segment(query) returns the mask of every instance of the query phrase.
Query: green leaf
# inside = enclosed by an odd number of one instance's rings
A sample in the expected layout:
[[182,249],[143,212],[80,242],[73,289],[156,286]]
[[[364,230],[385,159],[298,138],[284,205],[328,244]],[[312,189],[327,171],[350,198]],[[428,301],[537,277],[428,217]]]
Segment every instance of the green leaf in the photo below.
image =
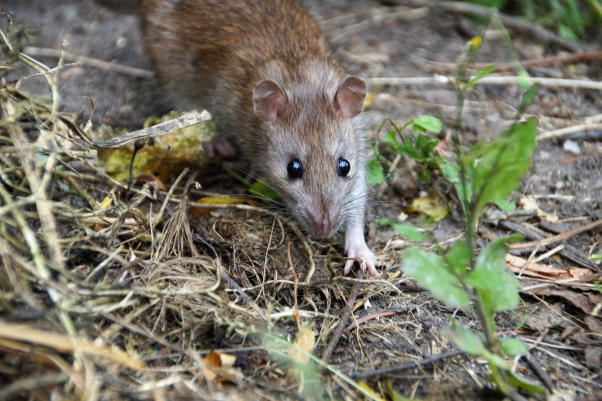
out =
[[531,119],[524,123],[514,125],[511,129],[503,133],[496,139],[488,144],[481,143],[475,144],[468,154],[461,158],[468,174],[474,196],[474,207],[473,212],[475,216],[479,216],[486,205],[493,202],[503,202],[508,194],[519,187],[521,179],[530,167],[531,156],[535,148],[535,139],[537,132],[535,119]]
[[278,194],[272,187],[267,184],[265,179],[254,182],[254,183],[249,186],[249,193],[260,198],[261,198],[262,202],[268,205],[272,203],[271,200],[279,200],[280,198]]
[[505,199],[502,201],[496,202],[496,204],[500,209],[501,210],[507,212],[514,212],[516,209],[516,204],[513,200],[512,202]]
[[429,166],[420,166],[419,171],[418,169],[417,174],[420,180],[426,183],[428,183],[430,181],[431,175],[431,170],[427,167]]
[[397,223],[398,223],[398,220],[394,219],[380,218],[375,219],[375,221],[377,225],[377,227],[381,227],[392,226]]
[[506,255],[508,251],[507,243],[519,241],[523,238],[519,235],[513,235],[513,236],[497,239],[491,242],[480,254],[475,263],[475,268],[469,275],[467,279],[467,283],[479,291],[478,295],[482,298],[483,302],[488,313],[492,314],[496,312],[513,308],[519,303],[520,299],[519,295],[520,285],[514,274],[506,272],[504,268]]
[[418,126],[422,128],[423,132],[428,131],[435,133],[439,133],[443,126],[442,120],[432,116],[426,115],[420,117],[414,121],[414,126]]
[[405,237],[411,241],[416,242],[421,242],[426,240],[427,238],[423,233],[418,230],[413,226],[409,224],[394,224],[393,227],[395,231]]
[[511,371],[507,371],[506,373],[510,383],[514,388],[520,389],[530,394],[547,394],[546,390],[536,382],[527,379],[521,376],[516,373],[512,373]]
[[482,356],[485,354],[486,350],[482,342],[471,332],[458,322],[456,320],[452,320],[451,325],[443,329],[443,335],[450,337],[459,348],[468,354],[474,356]]
[[535,95],[539,89],[539,84],[535,84],[528,89],[523,96],[523,98],[519,107],[518,114],[521,116],[532,103]]
[[501,341],[501,345],[504,352],[508,355],[513,356],[522,355],[526,355],[528,351],[524,344],[519,340],[515,338],[506,338]]
[[366,179],[368,184],[371,185],[379,183],[383,181],[385,177],[383,168],[377,156],[367,161],[366,168]]
[[425,159],[425,155],[417,149],[409,138],[406,138],[403,144],[397,147],[396,151],[401,155],[407,156],[419,162],[423,162]]
[[467,268],[467,264],[471,257],[471,254],[469,249],[465,242],[461,241],[457,241],[447,254],[447,261],[450,267],[452,267],[457,276],[464,276]]
[[574,41],[579,41],[578,37],[573,30],[569,27],[565,25],[561,24],[559,27],[559,33],[561,37]]
[[406,274],[418,281],[419,284],[441,300],[451,305],[458,306],[467,306],[471,298],[463,288],[459,280],[454,274],[450,272],[448,266],[444,263],[443,259],[436,254],[413,248],[407,250],[403,253],[402,264],[402,268]]
[[447,160],[438,157],[434,159],[438,166],[438,167],[445,179],[452,184],[456,184],[460,183],[460,174],[459,167],[448,162]]
[[478,294],[482,299],[486,309],[489,314],[514,308],[519,304],[520,300],[519,292],[520,288],[520,284],[513,273],[507,273],[502,270],[495,269],[490,271],[482,270],[475,270],[467,277],[467,283],[479,290]]
[[391,130],[382,138],[382,142],[388,145],[390,149],[395,151],[398,147],[398,142],[396,138],[396,136],[397,132],[395,130]]
[[594,254],[588,259],[594,261],[602,260],[602,254]]
[[421,126],[416,124],[415,123],[412,127],[412,133],[415,137],[416,136],[420,135],[427,131]]
[[491,74],[496,67],[495,63],[494,65],[487,66],[479,70],[475,76],[471,79],[469,81],[466,86],[467,86],[467,89],[471,89],[485,76]]
[[508,251],[508,243],[512,243],[520,241],[524,238],[520,235],[513,235],[508,237],[504,237],[496,239],[486,246],[486,247],[479,255],[476,261],[475,270],[485,269],[484,270],[503,269],[505,262],[505,258]]
[[522,67],[518,70],[518,72],[519,84],[521,88],[521,89],[526,90],[529,88],[530,84],[529,75],[527,71]]
[[419,134],[417,138],[415,148],[417,149],[425,155],[431,155],[434,149],[437,145],[439,143],[439,139],[430,137],[426,135]]

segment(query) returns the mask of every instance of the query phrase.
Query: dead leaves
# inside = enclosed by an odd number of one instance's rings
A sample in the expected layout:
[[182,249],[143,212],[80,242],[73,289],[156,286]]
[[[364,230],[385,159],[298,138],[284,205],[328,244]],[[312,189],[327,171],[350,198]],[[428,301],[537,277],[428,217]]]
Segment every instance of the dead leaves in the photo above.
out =
[[447,215],[449,211],[447,205],[443,199],[438,196],[428,196],[414,199],[410,207],[403,209],[408,212],[420,213],[425,215],[429,217],[434,222],[440,221]]
[[[589,269],[573,267],[567,268],[556,268],[536,263],[529,262],[525,259],[507,254],[506,259],[507,264],[514,273],[521,276],[542,279],[552,282],[551,283],[574,279],[569,283],[576,285],[599,279],[594,277],[582,280],[577,280],[583,277],[593,275]],[[529,289],[529,293],[536,295],[543,295],[559,297],[580,309],[587,314],[592,314],[596,315],[601,313],[602,301],[602,296],[598,293],[582,292],[578,292],[569,287],[546,286],[542,287]]]
[[302,327],[298,333],[293,346],[290,347],[287,354],[287,357],[297,363],[304,365],[309,361],[309,357],[315,344],[315,336],[314,331],[307,327]]
[[591,270],[583,268],[573,267],[561,269],[528,261],[525,259],[507,253],[506,258],[506,262],[513,272],[518,275],[543,279],[554,281],[560,281],[570,279],[576,279],[592,274]]
[[236,358],[235,356],[223,353],[213,351],[202,359],[203,363],[202,369],[206,379],[212,381],[219,383],[228,382],[236,382],[236,377],[241,375],[238,369],[233,368]]
[[518,203],[523,206],[523,210],[530,210],[535,211],[536,215],[542,220],[547,221],[551,223],[556,223],[558,220],[558,216],[551,214],[547,213],[540,208],[537,204],[535,198],[526,196],[528,197],[523,197],[519,199]]

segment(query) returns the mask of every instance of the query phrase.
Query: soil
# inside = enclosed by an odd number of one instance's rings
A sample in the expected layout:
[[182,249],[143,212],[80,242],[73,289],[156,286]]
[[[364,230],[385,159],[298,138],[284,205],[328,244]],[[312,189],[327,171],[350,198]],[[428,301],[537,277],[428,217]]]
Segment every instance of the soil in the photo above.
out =
[[[466,17],[435,11],[421,17],[372,19],[366,29],[355,32],[352,27],[380,11],[392,12],[373,0],[305,1],[301,1],[321,23],[346,70],[363,78],[380,77],[423,77],[437,73],[453,75],[451,64],[464,60],[467,40],[480,31]],[[395,281],[402,294],[368,286],[360,290],[355,319],[381,312],[396,311],[394,316],[379,318],[344,336],[330,362],[344,372],[373,369],[417,360],[446,351],[452,345],[440,334],[452,315],[473,330],[480,326],[472,310],[453,310],[407,279]],[[539,142],[530,172],[512,199],[537,194],[539,207],[560,219],[554,224],[532,218],[517,221],[551,236],[602,219],[602,131],[592,131]],[[27,30],[28,46],[59,49],[64,41],[66,51],[137,68],[151,69],[140,44],[136,17],[118,15],[87,0],[3,0],[0,11],[13,13],[15,22]],[[531,352],[555,383],[569,398],[602,392],[599,372],[587,368],[586,348],[601,346],[600,337],[584,320],[589,315],[562,295],[543,293],[523,295],[526,308],[496,315],[498,331],[528,330],[524,336],[529,346],[537,346]],[[90,102],[94,103],[92,122],[139,129],[149,116],[162,114],[169,109],[154,81],[82,65],[62,71],[59,82],[62,110],[81,114],[82,122],[90,115]],[[409,370],[389,376],[395,390],[405,397],[438,400],[493,399],[484,377],[489,371],[486,363],[464,356],[418,369]],[[372,136],[387,117],[398,124],[427,113],[444,121],[443,139],[451,132],[456,116],[456,94],[451,86],[429,85],[384,86],[368,88],[376,97],[363,116]],[[465,145],[494,138],[511,125],[523,91],[516,85],[482,85],[470,94],[464,112],[461,141]],[[594,90],[541,87],[528,113],[540,117],[539,132],[577,124],[589,117],[602,114],[602,95]],[[375,217],[397,218],[403,206],[426,194],[454,199],[444,188],[418,181],[414,163],[404,159],[404,173],[376,196]],[[528,69],[532,76],[602,81],[602,67],[599,61]],[[399,237],[390,229],[378,229],[375,251],[390,274],[399,270]],[[300,309],[323,312],[332,301],[330,313],[339,313],[345,304],[340,292],[325,297],[325,289],[307,288],[300,297]],[[562,49],[535,41],[521,32],[509,32],[519,59],[532,59],[562,53]],[[602,253],[602,232],[599,228],[573,236],[566,241],[584,260],[593,253]],[[450,215],[432,227],[432,233],[441,243],[463,235],[460,210],[453,203]],[[495,32],[484,42],[478,62],[510,62],[504,42]],[[490,239],[515,231],[488,218],[479,228],[478,246],[485,246]],[[234,334],[216,329],[213,347],[224,348],[243,340]],[[43,80],[26,80],[20,89],[48,96]],[[576,266],[575,261],[558,255],[541,262],[560,268]],[[287,305],[293,304],[291,286],[274,292],[274,300]],[[248,353],[243,373],[251,375],[262,357]],[[518,371],[535,380],[539,380],[524,358],[515,363]],[[283,320],[278,327],[294,336],[297,327],[292,320]],[[245,236],[243,224],[233,237],[244,254]],[[568,326],[575,324],[583,338],[562,336]],[[316,281],[329,275],[319,259]],[[377,393],[382,392],[382,385],[373,379],[367,382]],[[56,58],[37,57],[51,67],[57,64]],[[568,151],[567,138],[576,144],[580,153]],[[596,292],[575,290],[577,294],[591,295],[594,304]],[[301,246],[293,254],[298,261],[304,258]],[[528,259],[533,249],[514,253]],[[341,383],[332,383],[332,390],[342,394]],[[259,218],[270,227],[273,220],[270,216]],[[324,321],[317,319],[315,329],[318,333]],[[538,282],[523,279],[524,288]],[[584,43],[593,49],[600,48],[598,43]],[[239,280],[241,286],[252,286],[248,280]],[[286,267],[285,252],[274,258],[281,258]],[[224,188],[204,187],[219,192]],[[380,135],[391,128],[387,123]]]

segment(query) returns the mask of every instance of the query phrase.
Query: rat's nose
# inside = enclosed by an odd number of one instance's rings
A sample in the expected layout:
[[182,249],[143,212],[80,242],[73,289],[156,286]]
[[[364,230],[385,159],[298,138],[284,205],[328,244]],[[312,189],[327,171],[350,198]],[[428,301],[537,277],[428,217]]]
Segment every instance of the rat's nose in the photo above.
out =
[[335,234],[339,227],[338,217],[338,213],[329,213],[318,209],[316,210],[311,210],[310,208],[307,212],[309,226],[310,232],[314,235],[319,238],[328,238]]

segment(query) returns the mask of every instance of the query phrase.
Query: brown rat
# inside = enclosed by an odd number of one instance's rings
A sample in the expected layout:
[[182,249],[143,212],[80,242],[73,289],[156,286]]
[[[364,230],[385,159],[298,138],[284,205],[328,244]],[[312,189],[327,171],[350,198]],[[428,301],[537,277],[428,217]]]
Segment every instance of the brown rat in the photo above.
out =
[[[141,17],[144,44],[158,81],[176,108],[206,108],[213,116],[221,135],[248,159],[254,170],[267,177],[289,208],[300,225],[313,236],[327,238],[336,233],[341,226],[345,226],[345,250],[350,258],[362,258],[371,275],[376,275],[374,256],[365,243],[364,234],[366,192],[365,169],[366,133],[356,117],[362,112],[366,93],[365,83],[359,78],[347,75],[335,60],[317,23],[305,10],[292,0],[96,0],[101,3],[128,12],[136,11]],[[345,266],[346,275],[354,261],[348,260]]]

